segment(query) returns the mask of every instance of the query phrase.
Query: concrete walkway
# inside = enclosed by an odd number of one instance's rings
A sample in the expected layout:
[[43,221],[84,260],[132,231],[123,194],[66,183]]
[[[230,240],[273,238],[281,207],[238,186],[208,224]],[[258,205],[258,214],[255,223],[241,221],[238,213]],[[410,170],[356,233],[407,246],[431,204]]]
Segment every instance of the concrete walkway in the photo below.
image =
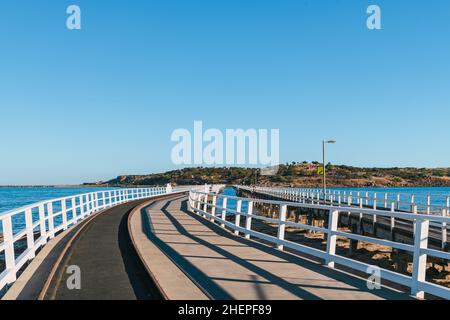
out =
[[[58,266],[57,271],[51,282],[44,299],[51,300],[146,300],[161,299],[160,293],[144,269],[134,250],[129,237],[127,225],[129,213],[137,206],[150,200],[144,199],[120,205],[107,210],[93,219],[74,240],[68,251],[64,255],[62,262]],[[71,290],[66,287],[67,280],[70,275],[66,273],[67,266],[78,266],[81,271],[81,290]]]
[[[176,264],[205,293],[212,299],[247,299],[251,300],[302,299],[341,299],[345,300],[374,299],[409,299],[408,295],[386,288],[379,290],[368,290],[365,281],[340,271],[329,269],[317,263],[241,237],[237,237],[208,221],[187,211],[187,199],[181,199],[160,201],[145,209],[142,218],[148,232],[148,238]],[[184,290],[181,286],[177,290]]]

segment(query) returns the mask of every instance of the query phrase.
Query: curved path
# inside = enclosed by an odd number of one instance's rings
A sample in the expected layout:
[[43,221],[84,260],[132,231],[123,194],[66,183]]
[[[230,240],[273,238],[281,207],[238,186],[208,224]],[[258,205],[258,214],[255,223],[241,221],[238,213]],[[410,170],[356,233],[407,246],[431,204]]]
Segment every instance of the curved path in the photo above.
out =
[[[278,250],[258,242],[238,237],[215,224],[187,210],[187,198],[177,198],[157,202],[141,210],[142,225],[146,228],[147,240],[153,243],[175,264],[211,299],[267,300],[280,299],[306,299],[310,300],[329,299],[409,299],[408,295],[386,287],[379,290],[369,290],[365,280],[341,271],[327,268],[320,264],[311,260]],[[164,284],[160,283],[164,290],[179,291],[180,287],[170,282],[164,289]]]
[[[153,200],[146,199],[124,204],[104,211],[89,222],[76,234],[71,239],[72,243],[60,258],[60,262],[53,270],[53,274],[47,281],[46,287],[39,298],[55,300],[135,300],[162,299],[161,294],[144,268],[138,257],[130,240],[127,226],[128,216],[132,209],[141,204],[146,203]],[[68,266],[79,266],[81,273],[81,290],[69,290],[66,283],[70,276],[67,272]],[[165,197],[158,197],[155,201]]]
[[[96,214],[61,236],[53,250],[50,243],[42,249],[50,252],[45,256],[36,258],[34,262],[41,260],[40,265],[29,269],[36,270],[16,297],[24,299],[35,299],[38,292],[40,299],[73,300],[219,299],[260,300],[287,299],[408,299],[409,295],[384,287],[380,290],[368,290],[365,280],[343,272],[327,268],[311,260],[278,250],[258,242],[238,237],[215,224],[187,210],[187,197],[175,194],[140,200],[117,206]],[[81,271],[81,290],[68,290],[67,283],[71,275],[67,274],[68,266],[78,266]]]

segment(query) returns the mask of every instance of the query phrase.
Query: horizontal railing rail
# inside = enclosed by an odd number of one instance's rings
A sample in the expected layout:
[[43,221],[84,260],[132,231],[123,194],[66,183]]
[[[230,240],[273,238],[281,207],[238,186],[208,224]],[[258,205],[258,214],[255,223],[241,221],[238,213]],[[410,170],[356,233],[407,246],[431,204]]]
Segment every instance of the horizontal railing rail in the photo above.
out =
[[248,191],[261,193],[299,202],[306,201],[311,201],[315,203],[322,202],[337,204],[343,203],[349,205],[362,206],[366,206],[389,209],[393,207],[398,211],[403,211],[437,215],[450,215],[450,195],[434,195],[430,194],[424,195],[401,193],[366,191],[356,191],[328,189],[326,192],[325,202],[324,199],[324,193],[322,189],[289,188],[285,187],[240,186],[235,186]]
[[[346,238],[385,246],[410,252],[413,258],[412,276],[378,267],[381,278],[410,288],[412,295],[418,298],[424,298],[424,294],[427,293],[450,300],[450,288],[426,281],[427,256],[436,257],[441,259],[450,260],[450,253],[443,251],[428,248],[428,236],[430,222],[445,225],[450,224],[450,217],[401,212],[394,209],[390,211],[370,208],[362,208],[344,205],[338,206],[330,204],[320,203],[295,202],[279,200],[269,200],[254,198],[245,198],[191,190],[189,194],[189,207],[191,211],[220,225],[224,228],[228,227],[237,235],[243,234],[248,239],[252,237],[272,243],[279,249],[283,251],[284,247],[322,259],[328,267],[333,268],[338,264],[370,275],[374,266],[363,262],[336,254],[337,242],[337,237],[341,236]],[[395,218],[412,221],[414,228],[413,244],[409,244],[346,232],[338,230],[339,216],[348,213]],[[295,222],[287,221],[287,207],[318,209],[328,211],[328,223],[324,228]],[[292,241],[285,240],[285,234],[286,226],[321,232],[326,235],[326,249],[322,250]],[[252,229],[252,219],[264,221],[277,224],[277,236],[272,236]],[[258,215],[254,208],[255,203],[269,204],[278,206],[279,213],[276,219]],[[226,218],[234,215],[234,222]],[[232,200],[235,208],[229,207]],[[245,202],[246,210],[242,209]],[[242,225],[241,218],[245,218]]]
[[150,198],[166,194],[185,192],[193,189],[205,191],[205,186],[186,186],[172,188],[171,184],[164,187],[103,190],[42,201],[5,212],[0,214],[0,254],[4,256],[3,267],[0,271],[0,291],[16,281],[18,273],[27,263],[35,257],[37,251],[60,232],[68,229],[96,212],[128,202],[141,199]]

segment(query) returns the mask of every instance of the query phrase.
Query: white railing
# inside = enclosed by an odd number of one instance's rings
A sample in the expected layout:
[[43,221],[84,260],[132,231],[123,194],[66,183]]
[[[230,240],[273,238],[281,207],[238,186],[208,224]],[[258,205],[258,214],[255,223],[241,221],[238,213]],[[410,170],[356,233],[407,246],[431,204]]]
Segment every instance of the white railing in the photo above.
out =
[[[448,216],[450,213],[450,195],[434,195],[430,194],[424,195],[401,193],[366,191],[355,191],[328,189],[326,192],[326,203],[343,204],[350,206],[372,207],[376,209],[380,208],[389,209],[394,208],[398,211],[404,211],[414,213],[430,214]],[[324,203],[324,194],[322,189],[295,188],[277,187],[245,186],[235,186],[238,188],[274,196],[284,199],[299,202],[320,203]]]
[[[296,251],[323,259],[328,267],[334,268],[335,263],[369,274],[373,271],[374,266],[349,258],[341,256],[336,254],[336,244],[337,236],[341,236],[346,238],[390,247],[410,252],[413,257],[413,271],[411,276],[406,275],[385,269],[376,267],[382,278],[411,288],[411,294],[418,298],[424,298],[424,292],[450,300],[450,288],[439,285],[426,281],[427,256],[450,260],[450,253],[428,248],[428,235],[430,221],[440,224],[450,224],[450,217],[407,213],[393,210],[389,211],[366,208],[357,208],[349,206],[337,206],[318,204],[268,200],[252,198],[244,198],[211,193],[200,192],[192,190],[189,195],[189,206],[191,211],[225,227],[232,229],[237,235],[242,234],[247,238],[253,237],[273,243],[280,250],[286,247]],[[412,221],[415,229],[413,244],[408,244],[345,232],[338,230],[339,217],[341,213],[373,216],[375,215]],[[287,221],[287,207],[292,208],[300,208],[319,209],[328,211],[328,224],[325,228]],[[326,251],[321,250],[291,241],[285,240],[285,230],[287,226],[320,232],[326,235],[327,241]],[[260,220],[278,225],[277,237],[271,236],[258,231],[252,230],[252,219]],[[259,215],[253,209],[255,203],[271,204],[279,207],[279,214],[277,219],[267,217]],[[235,202],[236,209],[230,208],[230,200]],[[227,220],[229,215],[234,216],[234,223]],[[245,224],[241,227],[241,217],[245,217]],[[245,202],[247,211],[242,210]]]
[[[6,212],[0,214],[0,221],[3,232],[3,241],[0,237],[0,254],[4,253],[5,269],[0,271],[0,291],[6,286],[16,281],[17,274],[24,265],[35,257],[37,250],[46,244],[48,240],[54,238],[58,232],[66,230],[96,212],[128,202],[140,199],[149,198],[161,195],[187,191],[192,187],[183,187],[173,188],[169,185],[165,187],[143,188],[126,189],[104,190],[43,201]],[[22,241],[23,252],[17,252],[17,241]]]

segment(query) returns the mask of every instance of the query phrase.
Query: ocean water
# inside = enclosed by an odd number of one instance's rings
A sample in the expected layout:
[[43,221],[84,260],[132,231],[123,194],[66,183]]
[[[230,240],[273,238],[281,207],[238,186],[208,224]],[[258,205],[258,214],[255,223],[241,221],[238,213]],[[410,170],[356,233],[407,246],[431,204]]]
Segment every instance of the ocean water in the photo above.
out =
[[[117,188],[93,187],[63,188],[44,188],[40,187],[32,188],[0,188],[0,215],[5,212],[14,209],[38,202],[57,198],[103,190],[112,190]],[[17,214],[13,219],[13,224],[14,234],[24,228],[24,214]],[[37,213],[33,211],[33,221],[36,217]],[[0,233],[2,233],[2,226],[0,222]],[[58,207],[54,207],[56,213],[59,209]]]
[[[431,203],[433,212],[439,212],[442,208],[447,207],[450,196],[450,187],[400,187],[398,188],[329,188],[329,190],[346,191],[346,193],[353,192],[353,196],[356,196],[358,191],[362,197],[367,192],[370,199],[374,198],[375,192],[377,199],[377,206],[382,206],[384,203],[384,194],[388,193],[388,206],[390,206],[391,201],[397,201],[397,194],[400,194],[400,209],[405,210],[409,210],[410,208],[411,195],[414,194],[414,201],[418,206],[419,212],[426,210],[427,196],[430,195]],[[222,193],[231,196],[236,196],[236,191],[232,188],[226,188]],[[228,208],[236,209],[236,201],[230,199],[228,202]],[[242,206],[244,211],[247,207],[247,203],[243,201]],[[369,200],[368,205],[373,205],[373,201]]]
[[[450,187],[399,187],[395,188],[330,188],[330,190],[345,191],[348,193],[353,192],[354,197],[359,191],[361,196],[364,196],[367,191],[371,200],[376,192],[378,205],[381,205],[384,201],[384,194],[388,193],[388,204],[397,199],[397,194],[400,194],[401,208],[405,209],[409,209],[409,204],[411,200],[411,195],[414,195],[414,201],[418,206],[419,211],[426,209],[427,197],[430,196],[432,211],[437,211],[444,207],[448,206],[450,199]],[[372,200],[368,204],[373,205]]]
[[23,206],[46,200],[68,196],[103,190],[112,190],[117,188],[104,188],[89,187],[67,188],[41,188],[37,187],[35,188],[0,188],[0,214],[6,211],[22,207]]
[[[4,212],[30,204],[45,200],[103,190],[111,190],[116,188],[77,187],[79,188],[0,188],[0,215]],[[427,195],[431,195],[431,200],[433,205],[445,207],[447,204],[447,199],[450,195],[450,187],[409,187],[407,188],[330,188],[330,190],[339,190],[348,192],[352,191],[355,193],[360,191],[362,196],[364,192],[369,192],[369,197],[373,198],[373,193],[377,193],[377,197],[381,203],[383,201],[384,193],[388,193],[388,201],[394,201],[397,193],[401,195],[401,201],[405,203],[403,205],[406,209],[410,200],[411,194],[415,194],[415,202],[419,204],[426,204]],[[23,216],[19,216],[13,221],[15,232],[22,229],[24,225]],[[226,188],[222,193],[232,196],[236,196],[236,191],[232,188]],[[237,204],[235,200],[229,199],[227,207],[232,209],[236,209]],[[242,210],[246,212],[248,204],[244,200],[242,203]],[[220,197],[217,205],[223,205]],[[0,223],[0,234],[2,231],[2,227]]]
[[[236,197],[237,195],[236,191],[234,188],[228,187],[223,190],[222,194]],[[233,199],[228,199],[227,202],[227,208],[229,208],[235,210],[237,209],[237,201]],[[241,208],[241,212],[246,212],[248,207],[248,202],[246,201],[242,201]],[[223,200],[222,198],[218,198],[217,205],[219,206],[223,206]],[[231,213],[227,214],[230,215],[234,215]]]

